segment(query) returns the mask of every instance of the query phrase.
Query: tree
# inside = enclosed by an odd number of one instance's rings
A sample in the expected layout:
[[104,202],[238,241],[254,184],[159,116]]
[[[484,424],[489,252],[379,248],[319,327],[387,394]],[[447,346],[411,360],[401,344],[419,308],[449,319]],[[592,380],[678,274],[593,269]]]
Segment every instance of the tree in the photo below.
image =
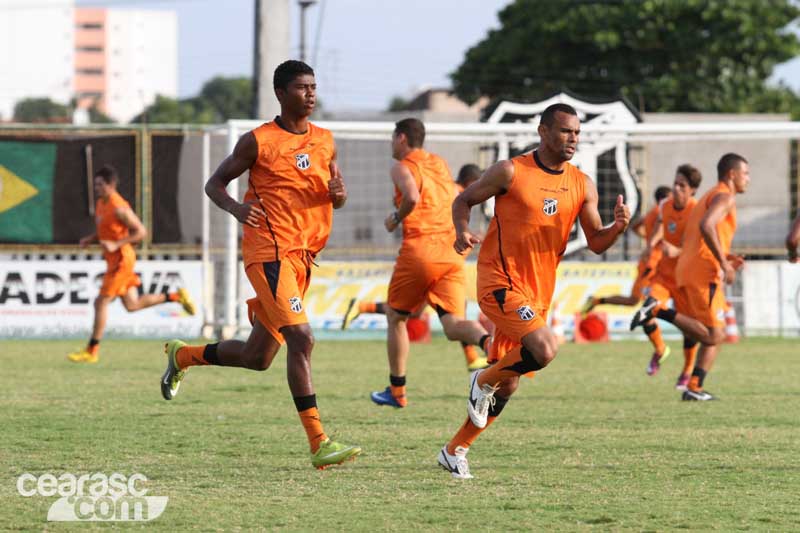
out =
[[17,102],[14,107],[13,117],[16,122],[67,122],[71,121],[71,113],[68,106],[53,101],[48,98],[27,98]]
[[204,84],[199,95],[217,115],[217,121],[222,122],[231,119],[252,119],[253,95],[253,86],[251,78],[243,77],[226,78],[217,76]]
[[403,111],[407,110],[409,105],[410,101],[400,96],[394,95],[390,101],[387,111],[392,112],[396,112]]
[[170,124],[203,123],[214,123],[216,116],[214,111],[208,106],[206,102],[198,98],[192,98],[180,100],[168,97],[157,95],[154,102],[132,120],[133,123]]
[[483,94],[495,99],[540,100],[564,88],[585,96],[606,97],[623,96],[646,111],[691,111],[732,112],[761,111],[764,104],[798,97],[784,88],[769,88],[765,82],[777,65],[800,53],[800,40],[786,27],[800,15],[800,10],[792,0],[517,0],[499,12],[501,28],[490,31],[487,37],[468,51],[463,62],[451,76],[457,96],[471,103]]

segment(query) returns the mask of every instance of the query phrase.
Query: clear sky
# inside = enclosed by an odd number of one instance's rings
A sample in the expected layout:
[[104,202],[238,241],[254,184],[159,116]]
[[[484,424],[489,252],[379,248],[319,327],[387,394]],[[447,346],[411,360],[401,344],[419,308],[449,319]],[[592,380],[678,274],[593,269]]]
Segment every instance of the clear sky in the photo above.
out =
[[[448,76],[462,61],[464,52],[483,38],[489,29],[499,27],[496,12],[511,1],[505,0],[322,0],[307,10],[307,41],[308,59],[315,69],[321,98],[328,109],[384,109],[393,95],[409,96],[417,89],[429,86],[446,87],[450,84]],[[183,97],[196,95],[204,82],[216,75],[251,75],[255,0],[77,0],[77,5],[176,10],[179,21],[179,93]],[[800,92],[800,57],[777,69],[776,76]],[[296,57],[299,47],[299,10],[296,0],[290,0],[292,8],[292,52]]]

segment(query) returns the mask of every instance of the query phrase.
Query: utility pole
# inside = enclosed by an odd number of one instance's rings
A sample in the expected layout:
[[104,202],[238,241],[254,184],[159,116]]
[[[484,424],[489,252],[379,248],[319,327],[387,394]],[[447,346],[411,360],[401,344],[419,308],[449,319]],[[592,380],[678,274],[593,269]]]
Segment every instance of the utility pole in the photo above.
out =
[[289,0],[255,0],[254,68],[253,72],[254,98],[253,110],[254,118],[266,120],[270,120],[281,112],[274,94],[272,80],[275,68],[281,63],[289,59],[290,39],[290,5]]
[[315,4],[318,0],[298,0],[301,9],[300,18],[300,42],[299,53],[301,61],[306,62],[306,19],[305,17],[307,8]]

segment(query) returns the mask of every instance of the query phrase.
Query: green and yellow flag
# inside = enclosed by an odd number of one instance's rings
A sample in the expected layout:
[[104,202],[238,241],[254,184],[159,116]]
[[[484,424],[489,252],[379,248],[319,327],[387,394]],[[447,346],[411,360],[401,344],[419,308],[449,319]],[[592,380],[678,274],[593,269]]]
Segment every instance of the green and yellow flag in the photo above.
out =
[[53,241],[53,188],[57,147],[55,143],[32,142],[1,142],[0,147],[0,242],[48,243]]

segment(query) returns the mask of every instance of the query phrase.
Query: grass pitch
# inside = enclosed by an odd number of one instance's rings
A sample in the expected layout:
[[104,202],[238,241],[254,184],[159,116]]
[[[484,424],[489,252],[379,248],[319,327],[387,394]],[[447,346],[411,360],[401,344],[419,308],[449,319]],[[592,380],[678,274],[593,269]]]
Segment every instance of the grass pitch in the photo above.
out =
[[157,520],[146,523],[115,524],[118,528],[173,530],[412,530],[545,531],[800,530],[800,394],[797,386],[800,364],[795,342],[757,339],[725,346],[706,385],[722,401],[703,403],[681,402],[673,386],[683,360],[678,342],[660,374],[651,378],[643,372],[650,355],[647,343],[636,342],[564,347],[555,362],[532,381],[526,379],[496,424],[480,437],[468,455],[475,480],[457,481],[436,466],[436,454],[465,418],[467,375],[458,345],[439,339],[428,345],[413,345],[408,378],[409,408],[402,410],[374,406],[368,392],[385,388],[389,377],[383,342],[319,341],[314,351],[314,375],[320,409],[327,432],[343,442],[361,444],[365,453],[354,463],[320,472],[310,466],[307,444],[286,384],[283,353],[267,373],[208,367],[191,369],[176,400],[162,401],[158,384],[165,363],[160,341],[104,341],[99,365],[70,364],[63,356],[78,345],[75,341],[2,341],[0,429],[0,530],[105,530],[111,523],[46,523],[47,510],[56,498],[18,496],[15,482],[22,473],[142,473],[148,477],[148,496],[169,496],[167,508]]

